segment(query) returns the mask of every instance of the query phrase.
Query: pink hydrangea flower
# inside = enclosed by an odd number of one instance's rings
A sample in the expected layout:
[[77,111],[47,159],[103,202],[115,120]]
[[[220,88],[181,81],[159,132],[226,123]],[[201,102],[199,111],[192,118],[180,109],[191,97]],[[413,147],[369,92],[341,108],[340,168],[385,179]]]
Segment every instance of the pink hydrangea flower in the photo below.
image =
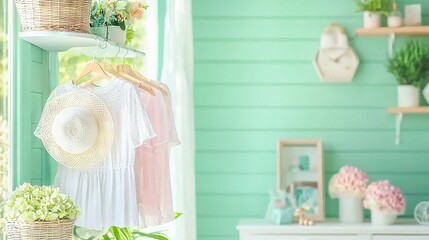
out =
[[345,166],[340,169],[340,171],[331,178],[329,184],[329,192],[332,198],[337,198],[341,196],[354,196],[363,198],[365,196],[365,192],[368,185],[368,178],[367,174],[355,167],[351,166]]
[[397,214],[404,214],[406,206],[406,202],[404,197],[400,189],[392,185],[386,180],[383,181],[380,181],[372,183],[369,185],[366,191],[366,195],[364,201],[364,207],[368,209],[375,210],[379,210],[386,213]]

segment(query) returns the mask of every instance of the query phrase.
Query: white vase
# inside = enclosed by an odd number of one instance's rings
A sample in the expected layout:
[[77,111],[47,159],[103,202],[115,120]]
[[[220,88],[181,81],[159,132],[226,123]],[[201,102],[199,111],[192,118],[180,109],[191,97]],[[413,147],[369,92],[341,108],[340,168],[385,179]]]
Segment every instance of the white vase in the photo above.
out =
[[398,107],[414,107],[419,106],[420,96],[419,89],[416,87],[412,85],[399,85],[397,88],[397,95]]
[[119,43],[124,44],[126,39],[126,31],[122,30],[119,26],[110,26],[106,27],[91,27],[89,32],[100,37],[104,39],[107,39],[111,41]]
[[390,225],[395,223],[397,216],[396,214],[386,213],[384,213],[379,210],[371,210],[371,221],[373,225]]
[[121,44],[125,44],[126,38],[126,31],[122,30],[119,26],[109,26],[108,31],[108,39],[114,42],[121,43]]
[[376,28],[381,27],[381,14],[378,12],[363,11],[363,22],[364,28]]
[[389,16],[388,19],[388,27],[399,27],[403,25],[402,18],[399,16]]
[[340,196],[339,199],[339,219],[341,223],[362,223],[364,219],[363,212],[363,199],[359,197],[351,196]]

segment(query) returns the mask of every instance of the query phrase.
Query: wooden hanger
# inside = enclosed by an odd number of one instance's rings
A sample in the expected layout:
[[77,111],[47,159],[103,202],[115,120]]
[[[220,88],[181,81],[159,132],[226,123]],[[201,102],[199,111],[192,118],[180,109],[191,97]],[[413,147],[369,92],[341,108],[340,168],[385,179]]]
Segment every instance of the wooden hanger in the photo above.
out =
[[133,69],[129,64],[125,64],[124,61],[124,59],[127,55],[129,51],[128,47],[127,50],[126,54],[122,57],[123,62],[124,63],[117,66],[117,69],[119,73],[133,78],[143,82],[144,84],[157,89],[164,95],[168,95],[168,91],[167,91],[162,87],[157,84],[154,83],[145,77],[137,71],[133,70]]
[[84,77],[91,73],[97,73],[96,78],[101,79],[111,79],[111,76],[106,73],[106,72],[100,64],[95,62],[91,62],[87,64],[82,71],[78,76],[78,77],[72,80],[72,83],[76,85],[80,79],[81,80]]
[[126,64],[122,64],[117,66],[117,69],[120,74],[124,74],[128,76],[132,77],[150,86],[151,87],[158,89],[164,96],[168,95],[168,92],[162,87],[146,78],[142,74],[137,71],[133,70],[130,65]]
[[[81,80],[84,77],[91,73],[95,73],[97,74],[94,78],[101,79],[110,79],[113,77],[107,73],[103,66],[98,63],[95,61],[95,57],[100,47],[100,43],[98,37],[97,38],[97,47],[93,55],[93,61],[87,64],[77,78],[73,79],[72,83],[76,85],[80,79]],[[88,82],[92,82],[93,78]]]
[[[148,85],[142,82],[138,79],[136,78],[132,75],[127,74],[121,71],[120,72],[118,67],[116,72],[117,74],[117,76],[138,86],[139,88],[144,90],[148,92],[152,95],[155,96],[155,93],[153,89]],[[118,44],[118,51],[116,55],[116,59],[119,54],[120,50],[119,45]],[[129,50],[127,47],[127,51],[123,58],[128,54]]]

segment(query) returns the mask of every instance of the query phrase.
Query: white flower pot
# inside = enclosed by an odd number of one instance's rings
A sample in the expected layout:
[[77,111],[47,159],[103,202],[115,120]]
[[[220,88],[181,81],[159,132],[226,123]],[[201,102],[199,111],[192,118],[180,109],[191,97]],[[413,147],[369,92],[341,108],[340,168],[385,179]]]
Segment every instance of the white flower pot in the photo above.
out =
[[359,197],[351,196],[340,196],[339,199],[339,219],[341,223],[362,223],[364,219],[363,212],[363,199]]
[[119,26],[110,26],[106,27],[91,27],[89,32],[100,37],[104,39],[107,39],[111,41],[123,44],[125,44],[126,36],[126,31],[122,30]]
[[371,210],[371,221],[373,225],[390,225],[395,223],[397,216],[396,214],[386,213],[384,213],[379,210]]
[[376,28],[381,27],[381,14],[378,12],[363,11],[363,22],[364,28]]
[[399,85],[397,88],[397,93],[398,107],[414,107],[419,106],[420,96],[419,89],[416,87],[412,85]]
[[110,26],[108,30],[109,34],[109,40],[113,41],[118,43],[125,44],[126,38],[126,31],[119,28],[121,27],[117,26]]

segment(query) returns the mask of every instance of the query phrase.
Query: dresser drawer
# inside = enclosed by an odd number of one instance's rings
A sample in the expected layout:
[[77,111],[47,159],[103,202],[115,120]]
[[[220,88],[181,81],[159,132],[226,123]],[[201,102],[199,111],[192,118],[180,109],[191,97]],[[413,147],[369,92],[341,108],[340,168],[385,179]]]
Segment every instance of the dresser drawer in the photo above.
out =
[[389,235],[375,235],[377,236],[373,236],[372,240],[429,240],[429,235],[425,236],[419,235],[404,235],[400,236],[396,235],[397,236]]
[[371,240],[370,237],[361,236],[347,235],[253,235],[248,238],[244,238],[247,240]]

